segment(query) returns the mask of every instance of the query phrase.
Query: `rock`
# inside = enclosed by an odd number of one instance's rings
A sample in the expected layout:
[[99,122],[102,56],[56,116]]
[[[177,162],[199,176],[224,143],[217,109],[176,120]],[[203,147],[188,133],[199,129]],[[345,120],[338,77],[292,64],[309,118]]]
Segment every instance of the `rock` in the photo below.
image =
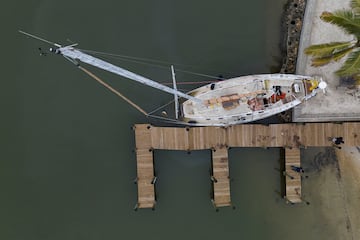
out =
[[304,14],[306,5],[306,0],[289,0],[284,8],[284,12],[282,18],[282,36],[283,40],[280,47],[282,52],[283,60],[282,66],[280,72],[283,73],[295,73],[296,69],[296,62],[298,51]]

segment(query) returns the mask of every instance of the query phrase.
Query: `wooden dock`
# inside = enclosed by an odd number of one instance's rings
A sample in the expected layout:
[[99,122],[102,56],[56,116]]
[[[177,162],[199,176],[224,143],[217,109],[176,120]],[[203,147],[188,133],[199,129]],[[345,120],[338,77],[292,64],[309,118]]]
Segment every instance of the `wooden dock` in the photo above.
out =
[[284,174],[285,178],[285,187],[286,185],[285,196],[286,200],[291,203],[298,203],[302,202],[301,195],[301,173],[297,172],[292,169],[293,166],[297,167],[301,167],[300,160],[300,150],[299,148],[295,148],[289,149],[290,148],[285,148],[285,170]]
[[154,208],[155,202],[155,188],[153,183],[155,179],[153,165],[153,149],[174,150],[180,150],[189,151],[194,150],[213,149],[213,155],[212,160],[213,166],[212,175],[214,195],[213,193],[213,202],[216,207],[231,205],[228,159],[227,147],[281,147],[285,148],[285,170],[284,174],[286,186],[285,196],[288,201],[292,203],[296,203],[301,202],[301,178],[300,174],[292,170],[291,166],[300,166],[300,148],[332,146],[333,143],[328,138],[343,136],[346,146],[360,146],[360,123],[356,122],[348,122],[346,123],[312,123],[300,124],[294,123],[265,125],[249,124],[237,125],[225,128],[221,127],[157,127],[146,124],[138,124],[134,126],[136,143],[137,166],[138,178],[138,202],[137,207],[142,208]]
[[153,153],[151,143],[151,131],[149,131],[145,125],[141,125],[143,126],[138,128],[139,130],[143,128],[146,131],[135,131],[135,135],[137,150],[136,148],[137,168],[137,177],[136,181],[138,188],[138,201],[134,209],[141,208],[154,208],[156,203],[155,192],[155,183],[154,185],[156,179],[154,175],[154,166]]
[[231,206],[230,187],[229,167],[228,162],[228,150],[225,146],[221,148],[214,148],[212,151],[212,174],[211,179],[213,183],[213,196],[212,201],[215,208],[227,206]]

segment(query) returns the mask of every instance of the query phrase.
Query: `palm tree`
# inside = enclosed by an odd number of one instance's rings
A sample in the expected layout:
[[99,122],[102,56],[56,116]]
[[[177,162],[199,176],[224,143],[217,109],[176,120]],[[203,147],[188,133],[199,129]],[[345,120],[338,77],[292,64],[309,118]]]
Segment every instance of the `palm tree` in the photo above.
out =
[[353,77],[356,81],[356,85],[360,86],[360,0],[351,0],[351,9],[347,10],[339,10],[332,13],[330,12],[323,12],[320,17],[324,21],[335,25],[341,28],[348,34],[353,35],[355,40],[340,42],[333,42],[313,45],[305,49],[305,54],[313,56],[312,61],[312,66],[319,67],[327,64],[333,61],[338,61],[344,57],[348,56],[342,67],[335,72],[340,77]]

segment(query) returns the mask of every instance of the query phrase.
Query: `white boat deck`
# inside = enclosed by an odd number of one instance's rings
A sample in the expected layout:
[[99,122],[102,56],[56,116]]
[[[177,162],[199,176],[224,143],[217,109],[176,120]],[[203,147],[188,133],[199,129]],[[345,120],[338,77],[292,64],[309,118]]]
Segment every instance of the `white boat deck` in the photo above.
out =
[[[302,76],[274,74],[269,74],[265,75],[255,75],[240,77],[207,85],[199,88],[190,93],[197,98],[202,100],[203,104],[195,103],[190,100],[183,102],[183,108],[184,118],[206,124],[206,123],[233,124],[244,122],[248,122],[267,117],[286,110],[300,104],[307,94],[304,87],[303,79],[310,78]],[[276,88],[278,88],[278,94],[276,94]]]

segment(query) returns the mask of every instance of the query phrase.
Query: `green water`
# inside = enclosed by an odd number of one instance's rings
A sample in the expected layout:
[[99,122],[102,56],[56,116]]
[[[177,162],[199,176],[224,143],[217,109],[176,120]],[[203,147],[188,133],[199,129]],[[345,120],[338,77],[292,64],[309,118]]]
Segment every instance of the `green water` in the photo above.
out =
[[[209,179],[210,153],[206,151],[193,152],[155,151],[156,162],[158,203],[155,211],[145,210],[133,211],[137,196],[137,189],[132,180],[136,177],[133,131],[129,128],[134,124],[147,122],[143,116],[60,57],[56,56],[39,57],[38,47],[45,49],[46,45],[20,35],[16,30],[21,29],[67,45],[67,39],[79,43],[81,48],[162,60],[187,65],[193,71],[230,77],[246,74],[269,72],[279,54],[280,18],[285,0],[217,1],[182,1],[178,0],[148,1],[143,0],[93,1],[17,0],[2,4],[1,13],[2,38],[1,77],[1,126],[0,195],[0,239],[197,239],[318,239],[318,233],[324,230],[321,214],[314,205],[287,206],[280,197],[279,149],[230,149],[230,157],[232,200],[237,209],[225,208],[215,212],[210,201],[210,183]],[[170,96],[103,72],[94,71],[147,110],[170,100]],[[160,81],[169,81],[170,71],[124,63],[130,69]],[[178,74],[178,79],[191,80],[188,76]]]

